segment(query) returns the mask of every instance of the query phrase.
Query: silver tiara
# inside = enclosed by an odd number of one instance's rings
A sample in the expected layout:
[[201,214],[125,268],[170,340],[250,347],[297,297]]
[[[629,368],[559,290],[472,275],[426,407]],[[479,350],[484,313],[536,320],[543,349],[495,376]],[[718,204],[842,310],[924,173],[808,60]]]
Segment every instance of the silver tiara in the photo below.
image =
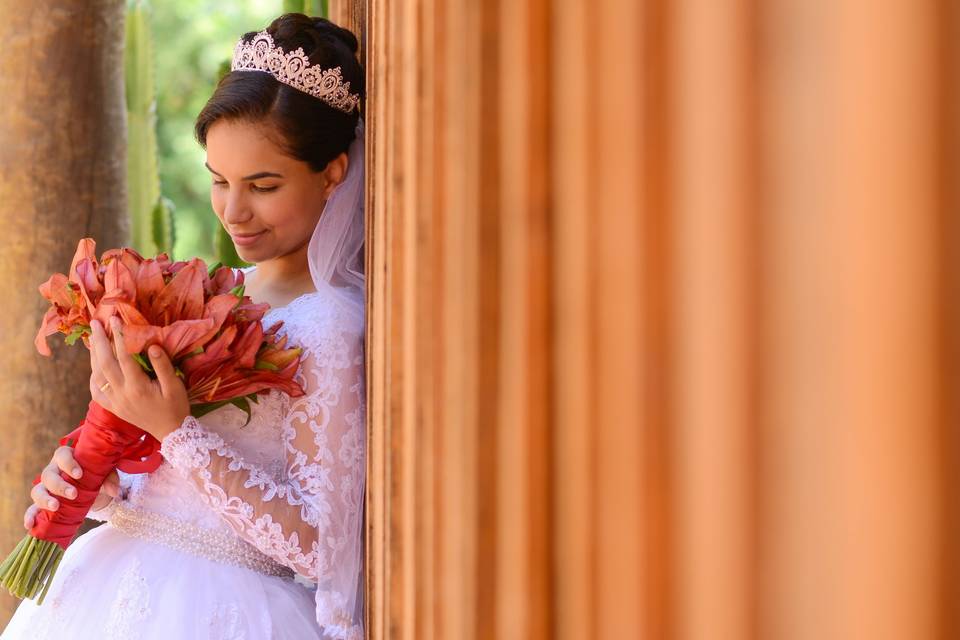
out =
[[349,92],[350,83],[343,81],[340,67],[325,69],[310,65],[308,56],[299,48],[286,54],[279,46],[276,46],[269,32],[261,31],[248,43],[244,43],[242,39],[236,45],[231,65],[231,71],[259,71],[271,74],[275,79],[290,86],[320,99],[335,108],[350,114],[359,102],[359,95]]

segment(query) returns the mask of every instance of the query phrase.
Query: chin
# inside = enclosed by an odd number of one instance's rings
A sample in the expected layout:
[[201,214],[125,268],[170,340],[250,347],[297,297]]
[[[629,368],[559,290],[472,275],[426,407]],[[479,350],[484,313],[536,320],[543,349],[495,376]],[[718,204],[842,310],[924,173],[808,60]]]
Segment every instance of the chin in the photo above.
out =
[[234,248],[239,258],[247,263],[254,264],[261,262],[269,258],[263,251],[253,247],[245,247],[234,245]]

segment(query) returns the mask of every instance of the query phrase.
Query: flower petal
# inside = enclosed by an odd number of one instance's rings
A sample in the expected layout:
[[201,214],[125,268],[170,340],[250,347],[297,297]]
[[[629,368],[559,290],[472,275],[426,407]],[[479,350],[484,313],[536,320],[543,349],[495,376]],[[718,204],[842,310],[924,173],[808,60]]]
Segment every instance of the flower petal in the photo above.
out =
[[47,337],[59,332],[60,318],[56,307],[50,307],[47,311],[35,339],[35,346],[40,354],[49,357],[52,353],[46,341]]
[[95,255],[96,243],[92,238],[84,238],[79,241],[77,249],[71,263],[70,269],[67,275],[71,282],[80,282],[76,275],[76,269],[80,262],[84,260],[92,260],[96,265],[96,253]]
[[204,279],[206,275],[206,270],[201,260],[195,258],[179,269],[170,281],[159,294],[153,302],[152,308],[155,321],[164,318],[163,324],[168,324],[178,320],[192,320],[201,319],[204,307]]
[[201,336],[207,333],[213,325],[213,319],[201,319],[179,320],[167,326],[162,326],[160,330],[162,345],[172,360],[176,360],[192,350],[191,345]]
[[135,324],[126,324],[121,330],[126,351],[130,354],[140,353],[145,349],[153,344],[162,344],[161,328],[153,325]]

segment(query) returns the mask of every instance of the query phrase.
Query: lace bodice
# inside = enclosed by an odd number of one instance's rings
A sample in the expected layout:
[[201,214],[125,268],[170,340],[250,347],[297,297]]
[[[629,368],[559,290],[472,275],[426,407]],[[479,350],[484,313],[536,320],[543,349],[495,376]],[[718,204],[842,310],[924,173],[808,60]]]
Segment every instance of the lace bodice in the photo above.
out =
[[122,498],[93,517],[107,518],[118,503],[127,508],[162,514],[201,528],[229,532],[250,543],[277,562],[317,584],[317,618],[329,638],[358,639],[362,637],[361,529],[365,470],[365,406],[363,336],[346,333],[340,315],[343,311],[336,299],[317,292],[298,297],[287,306],[271,309],[262,321],[266,328],[280,320],[284,321],[279,333],[289,335],[289,344],[304,348],[298,379],[306,394],[295,399],[275,390],[258,398],[247,425],[245,412],[229,404],[198,419],[191,416],[162,441],[163,465],[150,475],[121,475]]

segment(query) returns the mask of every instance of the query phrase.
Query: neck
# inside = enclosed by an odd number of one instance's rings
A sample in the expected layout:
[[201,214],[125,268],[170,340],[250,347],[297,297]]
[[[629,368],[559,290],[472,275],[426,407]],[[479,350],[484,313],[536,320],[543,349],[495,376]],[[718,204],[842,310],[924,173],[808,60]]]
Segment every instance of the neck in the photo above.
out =
[[292,253],[273,259],[260,262],[256,264],[255,275],[257,289],[294,293],[305,293],[314,291],[315,289],[309,269],[308,254],[308,244],[304,244],[301,248]]

